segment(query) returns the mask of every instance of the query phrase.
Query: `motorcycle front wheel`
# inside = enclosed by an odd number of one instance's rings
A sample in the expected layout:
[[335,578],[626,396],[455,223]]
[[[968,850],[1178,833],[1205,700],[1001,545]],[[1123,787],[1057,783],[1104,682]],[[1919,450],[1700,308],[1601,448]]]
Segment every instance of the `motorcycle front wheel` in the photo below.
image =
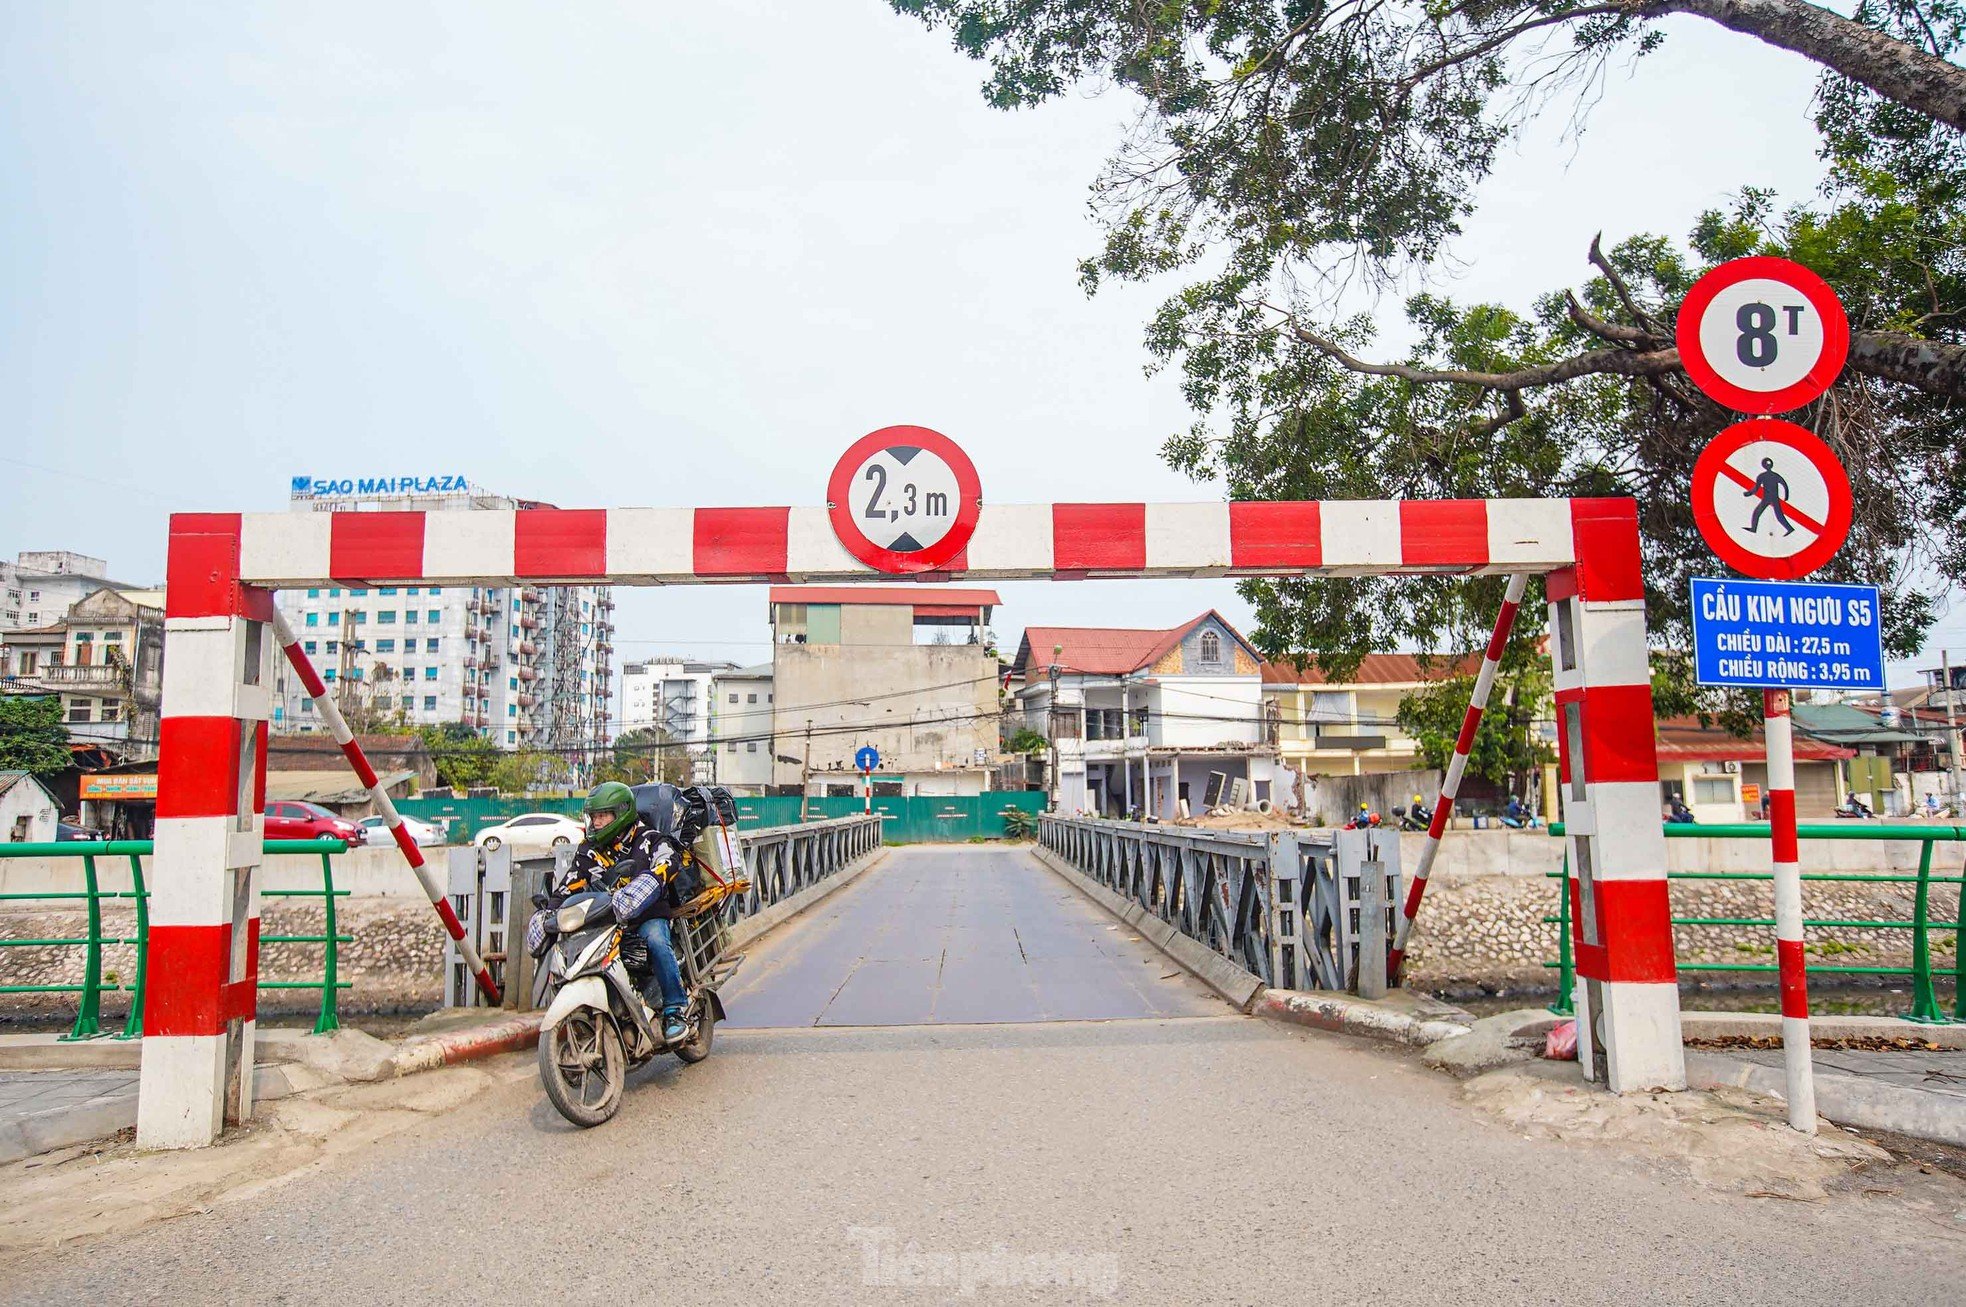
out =
[[587,1007],[573,1012],[555,1028],[541,1033],[538,1049],[538,1064],[543,1086],[556,1109],[570,1122],[585,1129],[605,1123],[617,1112],[625,1089],[626,1058],[620,1032],[612,1016]]

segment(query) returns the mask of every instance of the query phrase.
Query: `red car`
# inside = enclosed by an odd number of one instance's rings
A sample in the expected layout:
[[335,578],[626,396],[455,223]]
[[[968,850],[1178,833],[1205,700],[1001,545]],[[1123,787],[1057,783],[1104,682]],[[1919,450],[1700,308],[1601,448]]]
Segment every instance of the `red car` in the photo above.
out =
[[271,801],[265,806],[264,839],[316,839],[332,838],[345,840],[351,846],[364,844],[365,833],[361,827],[316,804],[298,801]]

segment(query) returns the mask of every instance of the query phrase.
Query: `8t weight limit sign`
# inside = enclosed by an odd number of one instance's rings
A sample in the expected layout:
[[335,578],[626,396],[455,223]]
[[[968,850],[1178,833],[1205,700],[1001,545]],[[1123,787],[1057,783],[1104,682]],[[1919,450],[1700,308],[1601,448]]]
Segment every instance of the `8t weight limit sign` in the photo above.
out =
[[1682,364],[1698,387],[1718,401],[1742,412],[1763,415],[1784,412],[1811,402],[1828,389],[1846,361],[1849,335],[1847,320],[1836,296],[1822,279],[1800,265],[1781,258],[1758,256],[1730,261],[1705,274],[1687,294],[1675,327]]

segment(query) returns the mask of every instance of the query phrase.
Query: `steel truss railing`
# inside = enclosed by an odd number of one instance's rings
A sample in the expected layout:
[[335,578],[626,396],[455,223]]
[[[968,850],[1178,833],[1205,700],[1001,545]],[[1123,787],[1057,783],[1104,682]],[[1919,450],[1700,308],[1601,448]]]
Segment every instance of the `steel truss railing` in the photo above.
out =
[[[1090,878],[1276,988],[1357,989],[1362,929],[1367,947],[1384,954],[1390,947],[1400,886],[1398,835],[1388,831],[1295,831],[1239,833],[1045,814],[1040,821],[1040,845]],[[1372,929],[1370,906],[1361,912],[1361,895],[1371,895],[1369,868],[1380,872],[1377,931]]]
[[751,887],[740,901],[734,901],[733,920],[771,906],[834,875],[881,846],[881,817],[876,813],[740,832],[739,838]]

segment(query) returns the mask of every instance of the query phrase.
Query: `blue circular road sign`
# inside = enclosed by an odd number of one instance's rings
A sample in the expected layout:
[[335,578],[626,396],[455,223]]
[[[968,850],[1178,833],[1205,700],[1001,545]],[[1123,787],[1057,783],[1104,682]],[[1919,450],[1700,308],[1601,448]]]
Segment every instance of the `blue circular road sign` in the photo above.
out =
[[880,756],[877,750],[871,746],[863,746],[856,752],[855,759],[856,768],[864,772],[870,772],[878,767],[880,760]]

